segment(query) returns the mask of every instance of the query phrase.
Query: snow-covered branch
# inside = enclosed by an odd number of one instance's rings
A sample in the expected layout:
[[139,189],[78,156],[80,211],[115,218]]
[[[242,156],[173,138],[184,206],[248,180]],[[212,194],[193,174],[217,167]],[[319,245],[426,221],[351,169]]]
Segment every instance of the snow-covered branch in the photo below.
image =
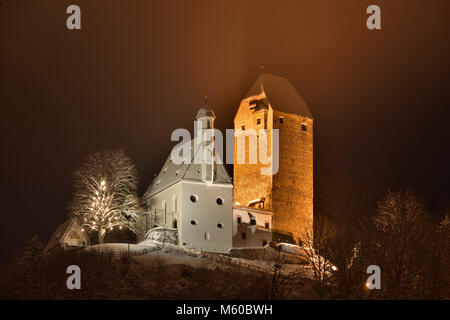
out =
[[74,172],[74,190],[72,202],[70,207],[72,215],[78,218],[82,226],[88,232],[97,232],[99,243],[103,243],[104,236],[106,232],[114,230],[114,228],[127,228],[132,231],[136,232],[135,226],[136,214],[140,210],[137,192],[138,177],[136,168],[123,151],[104,151],[89,155],[81,167]]

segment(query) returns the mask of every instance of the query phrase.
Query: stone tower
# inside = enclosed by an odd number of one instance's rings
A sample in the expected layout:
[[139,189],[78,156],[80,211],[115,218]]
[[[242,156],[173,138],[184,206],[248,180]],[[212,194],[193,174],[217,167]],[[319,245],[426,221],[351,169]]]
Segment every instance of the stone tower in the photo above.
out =
[[[245,164],[237,164],[237,158],[242,155],[243,148],[239,149],[235,137],[234,174],[234,201],[235,205],[257,208],[272,212],[272,240],[277,241],[297,240],[307,232],[312,234],[313,214],[313,118],[306,104],[295,89],[286,78],[265,74],[261,74],[241,103],[234,120],[234,124],[236,135],[242,134],[246,135],[245,152]],[[256,131],[259,140],[259,129],[267,129],[269,164],[261,164],[258,146],[258,164],[249,164],[249,138],[246,133],[252,129]],[[276,151],[272,150],[272,129],[279,129],[279,158],[277,171]],[[261,175],[261,168],[274,168],[275,175]]]

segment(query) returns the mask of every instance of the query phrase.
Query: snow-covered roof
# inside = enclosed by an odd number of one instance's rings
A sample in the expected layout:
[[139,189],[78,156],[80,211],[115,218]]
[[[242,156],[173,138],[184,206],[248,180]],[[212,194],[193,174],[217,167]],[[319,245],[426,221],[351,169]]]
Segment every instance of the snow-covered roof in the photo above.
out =
[[[145,193],[143,198],[149,197],[156,194],[170,186],[180,181],[193,181],[202,182],[201,177],[201,164],[194,163],[194,158],[196,154],[201,152],[201,146],[199,143],[195,143],[194,139],[186,143],[191,143],[191,150],[193,150],[189,164],[182,163],[180,164],[175,164],[172,160],[170,154],[160,172],[155,178]],[[216,171],[216,176],[213,184],[232,184],[231,178],[228,173],[225,166],[222,161],[215,161]],[[219,157],[217,153],[215,157]]]
[[[79,228],[79,226],[75,218],[72,218],[67,220],[63,223],[58,226],[54,232],[45,248],[45,252],[49,252],[50,251],[61,244],[61,242],[64,238],[68,231],[72,228]],[[89,241],[88,237],[85,236],[87,242]]]
[[62,239],[68,228],[72,222],[72,220],[68,220],[58,226],[52,235],[48,243],[45,248],[45,252],[47,252],[51,250],[58,245],[59,245],[61,239]]
[[233,210],[238,210],[250,212],[256,213],[269,215],[273,215],[273,213],[271,211],[264,209],[252,207],[237,204],[233,204]]
[[196,119],[198,119],[202,117],[210,117],[215,118],[215,116],[214,112],[211,107],[207,106],[206,106],[202,108],[197,112]]
[[269,74],[263,73],[257,79],[243,100],[266,93],[265,94],[273,109],[283,112],[304,116],[311,118],[313,117],[307,105],[295,88],[292,85],[287,78],[277,76]]

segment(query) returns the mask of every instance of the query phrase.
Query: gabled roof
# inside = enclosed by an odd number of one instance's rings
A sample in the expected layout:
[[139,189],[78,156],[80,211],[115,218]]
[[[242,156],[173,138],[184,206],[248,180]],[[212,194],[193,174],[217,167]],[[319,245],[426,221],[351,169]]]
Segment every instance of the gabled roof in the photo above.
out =
[[58,226],[52,235],[48,243],[45,248],[45,252],[49,252],[51,250],[55,247],[59,245],[60,241],[63,237],[72,222],[72,220],[68,220]]
[[67,220],[63,223],[58,226],[51,237],[46,247],[45,248],[45,252],[49,252],[51,250],[55,247],[59,245],[61,241],[65,236],[72,226],[74,224],[78,225],[75,219],[76,218],[72,218]]
[[312,116],[307,105],[295,88],[292,85],[287,78],[277,76],[269,74],[263,73],[257,79],[243,100],[262,94],[264,92],[270,103],[273,109],[279,111],[304,116],[312,118]]
[[[143,197],[149,197],[180,181],[193,181],[202,182],[201,177],[201,164],[194,163],[194,158],[197,153],[201,152],[201,145],[198,143],[194,143],[194,139],[186,143],[192,144],[190,150],[194,150],[189,164],[181,163],[183,164],[176,164],[172,162],[170,154],[160,172],[155,178],[145,193]],[[231,179],[222,161],[216,161],[216,178],[212,184],[232,184]],[[218,156],[217,152],[215,156]]]

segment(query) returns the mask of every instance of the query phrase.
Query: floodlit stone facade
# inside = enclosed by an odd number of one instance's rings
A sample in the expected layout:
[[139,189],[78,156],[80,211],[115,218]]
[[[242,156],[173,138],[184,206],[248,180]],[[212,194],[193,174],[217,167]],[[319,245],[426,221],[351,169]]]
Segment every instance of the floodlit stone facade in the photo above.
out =
[[[271,160],[269,164],[261,164],[258,151],[258,161],[256,165],[249,163],[249,137],[246,137],[245,154],[245,164],[237,163],[239,153],[238,138],[235,139],[234,190],[234,203],[241,206],[256,207],[269,211],[273,214],[272,229],[272,241],[297,241],[307,233],[312,234],[313,220],[313,119],[306,104],[287,79],[262,73],[247,95],[241,102],[234,120],[236,135],[243,134],[247,131],[252,129],[259,133],[260,129],[268,129],[268,153]],[[261,168],[276,167],[276,160],[271,150],[272,139],[271,134],[271,129],[279,129],[279,150],[278,169],[274,175],[261,175]]]

